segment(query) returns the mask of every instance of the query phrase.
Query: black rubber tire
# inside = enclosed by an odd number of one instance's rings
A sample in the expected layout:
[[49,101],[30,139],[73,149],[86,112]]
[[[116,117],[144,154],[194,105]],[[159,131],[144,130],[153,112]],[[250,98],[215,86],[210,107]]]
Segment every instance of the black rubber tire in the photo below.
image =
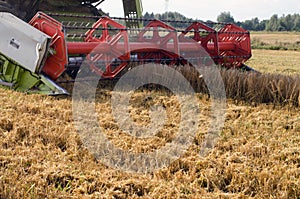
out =
[[0,11],[3,12],[8,12],[14,15],[23,20],[25,20],[24,16],[25,15],[21,13],[23,12],[21,12],[15,7],[9,3],[5,0],[0,0]]
[[[39,10],[43,11],[43,7],[43,5],[40,5],[40,1],[37,1],[36,3],[32,3],[35,2],[33,0],[31,1],[32,5],[31,4],[25,5],[20,5],[20,3],[15,3],[15,5],[13,0],[0,0],[0,12],[7,12],[11,13],[26,22],[30,21],[32,18],[36,13]],[[99,11],[89,2],[95,2],[93,1],[86,1],[90,3],[82,4],[81,4],[77,7],[81,7],[87,9],[92,15],[99,16],[104,13],[99,13]],[[58,7],[54,7],[52,10],[50,9],[51,10],[44,9],[45,10],[54,12],[53,11],[59,10],[59,8]],[[77,1],[79,2],[83,2],[84,1],[78,0]],[[67,12],[68,10],[68,8],[64,8],[66,9]]]
[[4,12],[8,12],[11,13],[21,19],[27,22],[33,17],[32,13],[36,14],[35,13],[36,8],[35,7],[31,8],[30,13],[25,11],[20,10],[19,6],[16,4],[15,6],[10,3],[8,3],[9,1],[4,0],[0,0],[0,11]]
[[5,1],[1,0],[0,1],[0,11],[3,12],[9,12],[13,14],[16,14],[13,8],[13,6],[12,6]]

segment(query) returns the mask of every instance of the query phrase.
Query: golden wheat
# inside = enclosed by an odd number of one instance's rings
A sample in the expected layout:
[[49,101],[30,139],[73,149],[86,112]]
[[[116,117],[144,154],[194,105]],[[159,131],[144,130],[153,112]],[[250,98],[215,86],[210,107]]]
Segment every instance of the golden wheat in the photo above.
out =
[[[198,131],[194,141],[185,155],[168,167],[150,174],[144,175],[132,174],[114,170],[102,164],[87,150],[81,141],[73,125],[71,102],[70,98],[59,98],[35,95],[28,95],[1,89],[0,146],[0,198],[83,198],[87,197],[96,198],[212,198],[300,198],[300,173],[299,134],[300,130],[299,109],[294,107],[281,107],[265,105],[259,105],[253,107],[228,103],[225,125],[217,144],[207,157],[198,157],[204,132]],[[106,100],[110,95],[110,91],[102,90],[102,98],[97,101],[97,110],[101,124],[112,141],[117,145],[125,150],[142,150],[144,142],[142,141],[134,142],[130,139],[119,140],[127,136],[116,132],[114,123]],[[149,93],[145,92],[138,92],[133,95],[131,113],[134,118],[138,114],[148,121],[148,113],[143,111],[152,103],[162,103],[166,106],[172,107],[176,103],[168,93],[152,91],[156,97],[146,106],[140,102],[143,96],[147,97]],[[199,93],[198,98],[204,115],[210,115],[210,98]],[[147,150],[152,147],[160,147],[161,141],[165,142],[168,137],[156,135],[158,137],[147,141],[148,147],[143,150]],[[139,116],[135,122],[144,124]],[[169,109],[176,114],[176,109]]]

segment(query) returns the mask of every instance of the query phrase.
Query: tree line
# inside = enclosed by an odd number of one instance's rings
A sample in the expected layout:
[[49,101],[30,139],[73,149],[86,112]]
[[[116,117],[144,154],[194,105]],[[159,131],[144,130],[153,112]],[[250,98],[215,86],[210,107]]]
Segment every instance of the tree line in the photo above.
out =
[[[235,21],[234,17],[232,16],[230,12],[222,12],[217,18],[217,22],[224,23],[234,23],[243,28],[247,30],[256,31],[300,31],[300,14],[290,14],[279,16],[275,13],[270,19],[260,20],[256,17],[249,20],[241,21]],[[178,21],[193,21],[193,19],[185,17],[185,16],[177,12],[167,12],[162,14],[158,14],[150,13],[146,12],[144,16],[145,19],[151,19],[168,20],[173,21],[169,24],[177,28],[185,28],[187,25]],[[145,20],[144,25],[148,24]],[[210,20],[205,22],[211,22]]]
[[272,15],[270,19],[260,21],[257,17],[253,18],[250,20],[246,20],[242,22],[238,21],[239,22],[236,22],[229,12],[223,12],[218,16],[217,21],[220,22],[231,23],[235,23],[243,28],[248,30],[259,31],[300,31],[300,15],[298,14],[293,14],[283,15],[279,17],[277,14]]

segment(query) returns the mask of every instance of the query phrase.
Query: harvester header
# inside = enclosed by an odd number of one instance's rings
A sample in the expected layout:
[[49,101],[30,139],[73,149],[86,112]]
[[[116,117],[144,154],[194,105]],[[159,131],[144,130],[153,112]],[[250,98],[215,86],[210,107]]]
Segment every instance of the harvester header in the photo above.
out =
[[[52,87],[48,89],[48,94],[62,94],[67,93],[54,82],[65,73],[75,79],[83,60],[87,61],[84,67],[88,67],[102,78],[111,79],[118,77],[135,63],[146,63],[151,62],[186,67],[188,62],[183,58],[184,54],[194,55],[196,60],[200,50],[205,50],[216,65],[228,68],[246,68],[244,64],[251,56],[250,36],[249,32],[233,24],[205,23],[198,21],[188,22],[187,29],[179,30],[169,25],[169,21],[147,20],[148,24],[143,28],[138,27],[129,28],[124,25],[128,21],[145,22],[140,18],[110,18],[106,16],[101,17],[58,14],[46,14],[39,11],[28,24],[7,13],[1,13],[0,20],[1,35],[6,34],[5,42],[0,45],[1,60],[0,64],[1,80],[0,85],[10,85],[17,90],[21,86],[26,92],[39,92],[41,81],[36,85],[24,86],[25,82],[18,82],[23,73],[17,74],[12,74],[4,66],[10,63],[34,76],[39,80],[45,78],[51,82]],[[25,57],[37,61],[33,64],[24,63]],[[25,28],[35,33],[23,36]],[[24,44],[31,36],[33,40],[28,47]],[[73,19],[69,21],[59,21],[55,18],[62,18]]]

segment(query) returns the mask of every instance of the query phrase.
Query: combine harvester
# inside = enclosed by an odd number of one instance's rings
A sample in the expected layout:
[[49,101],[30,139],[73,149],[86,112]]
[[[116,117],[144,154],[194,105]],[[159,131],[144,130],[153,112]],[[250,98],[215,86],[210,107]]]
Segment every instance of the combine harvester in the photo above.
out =
[[[182,65],[182,67],[188,67],[187,61],[181,56],[186,52],[197,55],[203,49],[207,52],[215,64],[228,68],[248,68],[244,64],[251,56],[250,36],[249,32],[233,24],[222,24],[218,23],[208,24],[197,21],[191,22],[185,30],[177,30],[166,23],[171,21],[148,20],[148,25],[142,28],[142,24],[145,20],[140,18],[141,12],[141,2],[137,0],[131,1],[123,0],[124,6],[125,18],[110,18],[106,16],[94,16],[84,16],[76,14],[55,14],[39,12],[28,22],[28,15],[16,12],[21,19],[8,12],[0,12],[0,33],[2,38],[0,44],[0,85],[20,91],[31,93],[40,93],[52,95],[68,93],[58,85],[57,80],[65,74],[75,79],[83,60],[88,60],[84,66],[89,68],[102,78],[113,79],[118,77],[131,67],[133,63],[145,63],[152,62],[170,65]],[[212,27],[212,25],[220,27],[217,29]],[[91,4],[86,3],[90,9]],[[85,31],[80,34],[80,30]]]

